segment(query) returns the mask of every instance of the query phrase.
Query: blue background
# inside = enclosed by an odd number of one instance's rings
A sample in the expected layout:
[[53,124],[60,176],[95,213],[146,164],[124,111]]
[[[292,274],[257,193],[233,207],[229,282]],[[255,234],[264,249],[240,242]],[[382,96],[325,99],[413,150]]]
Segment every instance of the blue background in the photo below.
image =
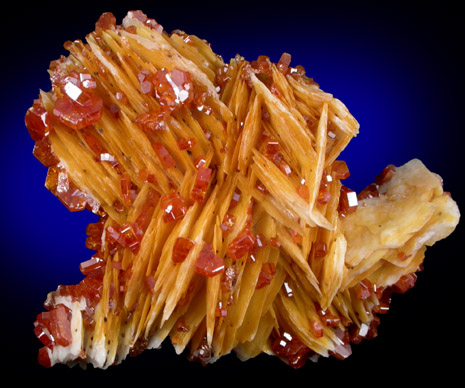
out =
[[277,62],[283,51],[292,54],[291,66],[301,64],[323,89],[343,101],[361,125],[360,134],[340,156],[348,163],[352,175],[345,183],[359,192],[389,163],[400,165],[413,158],[420,158],[429,169],[443,176],[445,190],[450,191],[463,210],[464,201],[463,162],[464,64],[459,55],[463,48],[464,28],[457,9],[447,4],[417,7],[351,2],[347,4],[277,0],[277,5],[247,1],[204,2],[200,1],[164,3],[133,1],[124,6],[113,2],[93,2],[93,6],[54,2],[14,8],[3,17],[1,76],[1,115],[0,190],[2,256],[0,260],[2,308],[2,350],[10,362],[1,366],[18,378],[32,376],[50,381],[64,377],[69,381],[127,376],[136,372],[140,377],[150,373],[155,381],[163,376],[204,380],[214,378],[219,384],[234,378],[245,379],[251,371],[263,384],[282,376],[291,384],[298,381],[343,383],[360,375],[365,382],[398,380],[401,369],[409,371],[403,382],[439,376],[450,380],[456,373],[458,358],[452,354],[463,342],[458,314],[461,303],[463,227],[459,226],[451,236],[428,250],[425,265],[415,288],[405,295],[394,299],[390,313],[382,319],[378,338],[353,347],[353,356],[342,362],[331,358],[295,371],[275,359],[263,355],[244,364],[231,355],[206,368],[175,355],[170,345],[143,354],[107,371],[71,369],[61,366],[48,370],[37,366],[36,357],[40,342],[34,337],[32,323],[42,308],[46,295],[60,284],[74,284],[80,281],[79,263],[89,258],[92,252],[85,248],[85,226],[97,218],[89,212],[71,213],[44,187],[46,169],[32,155],[33,144],[24,125],[24,114],[41,89],[48,91],[50,87],[47,70],[51,60],[67,54],[63,47],[65,40],[84,39],[102,12],[112,11],[120,24],[128,9],[141,9],[169,30],[180,29],[205,39],[227,61],[238,53],[250,61],[263,54]]

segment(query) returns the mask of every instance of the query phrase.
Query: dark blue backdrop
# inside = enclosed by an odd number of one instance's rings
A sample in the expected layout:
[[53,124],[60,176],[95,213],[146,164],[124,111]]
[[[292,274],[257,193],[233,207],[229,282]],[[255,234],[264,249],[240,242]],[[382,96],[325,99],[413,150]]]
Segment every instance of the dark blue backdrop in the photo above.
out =
[[[150,371],[156,379],[177,371],[180,378],[188,372],[191,379],[221,378],[220,382],[253,371],[264,382],[277,375],[296,381],[345,382],[350,376],[363,375],[363,381],[396,380],[400,370],[410,370],[409,378],[453,376],[457,359],[451,354],[462,340],[457,313],[460,309],[462,272],[461,226],[447,239],[428,250],[425,267],[416,287],[407,294],[394,300],[390,314],[383,318],[378,339],[354,347],[354,355],[346,361],[326,360],[295,371],[266,355],[242,364],[233,355],[205,369],[176,356],[169,345],[158,351],[152,351],[104,373],[100,371],[60,368],[46,370],[36,366],[36,356],[40,343],[34,338],[32,323],[47,294],[59,284],[75,284],[82,278],[77,265],[91,254],[84,246],[86,225],[96,217],[88,212],[71,214],[44,186],[46,170],[32,155],[33,144],[24,126],[24,114],[41,89],[49,91],[50,86],[47,71],[49,62],[66,53],[62,45],[66,40],[83,39],[103,11],[113,11],[119,23],[129,9],[141,9],[171,31],[178,28],[207,40],[226,61],[237,53],[252,61],[263,53],[276,62],[284,51],[292,54],[292,65],[302,64],[322,88],[343,101],[361,125],[360,134],[342,154],[353,174],[346,182],[352,189],[361,190],[390,162],[399,166],[415,156],[444,178],[445,187],[462,206],[464,195],[462,151],[464,68],[459,56],[463,48],[463,26],[457,8],[446,5],[413,7],[407,6],[352,4],[347,5],[278,0],[277,4],[227,1],[207,2],[200,1],[163,3],[134,1],[125,7],[110,1],[90,5],[68,5],[58,2],[19,7],[3,15],[1,67],[1,108],[2,133],[0,160],[1,176],[1,282],[2,350],[14,363],[5,367],[18,377],[29,375],[50,379],[60,376],[73,379],[120,376],[136,368],[140,375]],[[411,365],[415,360],[424,365],[419,369]]]

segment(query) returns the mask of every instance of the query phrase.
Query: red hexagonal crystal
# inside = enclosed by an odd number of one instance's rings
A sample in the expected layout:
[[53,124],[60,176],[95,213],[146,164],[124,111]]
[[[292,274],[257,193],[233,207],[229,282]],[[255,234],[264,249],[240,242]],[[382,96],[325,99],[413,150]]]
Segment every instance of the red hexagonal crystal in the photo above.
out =
[[68,177],[67,171],[61,166],[51,166],[48,171],[45,186],[72,212],[84,210],[87,204],[87,195],[80,190],[78,188]]
[[394,175],[396,171],[396,167],[395,166],[391,164],[384,168],[380,175],[379,175],[375,178],[375,182],[377,185],[381,185],[386,183],[391,180]]
[[190,139],[181,138],[177,140],[177,143],[179,150],[185,150],[190,149],[196,144],[196,140],[194,138]]
[[28,130],[31,137],[34,141],[38,141],[47,136],[52,128],[51,118],[48,112],[42,105],[41,101],[38,98],[29,109],[26,113],[25,118],[25,125]]
[[166,130],[166,124],[165,120],[169,117],[169,112],[162,110],[159,108],[154,108],[147,112],[142,113],[136,117],[135,122],[143,131],[148,132],[152,132],[160,130]]
[[252,250],[256,243],[256,237],[248,230],[243,230],[228,246],[227,254],[234,260],[237,260],[243,257],[247,254]]
[[33,150],[33,154],[45,167],[49,167],[58,164],[59,160],[53,152],[49,137],[47,135],[40,140],[36,140]]
[[312,248],[314,252],[314,257],[316,258],[320,258],[326,256],[327,252],[327,247],[326,243],[321,241],[317,241]]
[[64,124],[72,129],[79,130],[95,123],[100,120],[101,117],[103,104],[101,99],[95,96],[91,96],[82,104],[78,104],[69,98],[61,98],[57,99],[55,106],[52,113]]
[[212,277],[218,275],[224,271],[224,263],[223,258],[216,256],[210,243],[205,242],[203,247],[199,254],[197,259],[195,268],[195,272],[201,275],[208,277]]
[[261,272],[260,272],[258,280],[257,279],[256,289],[258,289],[262,288],[271,283],[272,280],[276,272],[276,267],[274,263],[264,263],[262,266]]
[[178,193],[174,192],[165,195],[160,198],[160,205],[164,212],[163,218],[164,222],[169,222],[174,221],[184,216],[187,210],[187,208],[182,197]]
[[172,260],[176,263],[182,263],[185,259],[194,245],[195,245],[194,241],[184,237],[178,237],[175,243],[173,250]]
[[75,74],[56,80],[62,93],[62,97],[57,98],[53,112],[60,122],[69,127],[75,130],[79,130],[91,125],[100,120],[102,113],[103,103],[102,99],[94,94],[94,90],[96,86],[95,81],[87,74]]
[[90,259],[84,262],[80,263],[79,267],[81,272],[82,273],[87,276],[88,275],[92,272],[96,270],[105,266],[105,263],[103,259],[97,255],[95,255]]
[[120,226],[113,226],[109,225],[106,229],[106,236],[107,240],[111,243],[116,243],[120,245],[124,248],[130,249],[134,254],[138,253],[140,246],[140,242],[138,230],[134,224],[129,222],[125,222]]
[[277,67],[280,72],[284,74],[287,74],[291,60],[291,55],[287,53],[283,53],[280,58],[279,63],[278,61]]
[[352,190],[343,185],[341,186],[340,195],[338,209],[339,214],[343,217],[348,214],[355,212],[357,210],[358,204],[357,194]]
[[208,188],[212,173],[212,169],[203,167],[199,167],[197,173],[196,179],[191,193],[192,200],[202,203],[204,199]]
[[334,161],[331,168],[335,178],[336,179],[342,180],[347,178],[350,176],[350,172],[347,165],[345,161],[339,160],[335,160],[337,161]]
[[275,339],[272,344],[272,350],[278,357],[282,357],[288,361],[289,365],[296,369],[297,369],[303,366],[310,352],[310,348],[303,344],[298,337],[291,334],[287,332],[283,332],[280,336]]
[[174,160],[168,150],[159,142],[154,142],[152,145],[153,148],[163,166],[168,169],[169,168],[174,167],[176,164]]
[[235,215],[225,214],[222,224],[220,226],[223,234],[226,235],[231,231],[234,226],[235,222]]
[[47,312],[39,313],[34,324],[35,328],[35,332],[38,337],[45,346],[51,346],[56,345],[67,346],[72,343],[71,322],[72,314],[69,308],[62,304],[58,304],[55,308]]
[[96,23],[95,26],[96,32],[100,29],[115,29],[116,27],[116,19],[114,15],[110,12],[104,12],[100,17]]
[[309,197],[310,195],[308,186],[305,184],[301,185],[300,184],[297,188],[297,192],[301,198],[302,197],[307,203],[309,201]]
[[162,106],[171,111],[177,110],[180,106],[189,104],[193,98],[193,84],[191,78],[190,73],[177,69],[173,69],[170,73],[165,69],[160,69],[155,74],[154,79],[155,95]]
[[44,346],[45,347],[40,348],[38,352],[38,363],[44,367],[49,368],[52,366],[51,363],[50,357],[48,352],[49,352],[48,348]]

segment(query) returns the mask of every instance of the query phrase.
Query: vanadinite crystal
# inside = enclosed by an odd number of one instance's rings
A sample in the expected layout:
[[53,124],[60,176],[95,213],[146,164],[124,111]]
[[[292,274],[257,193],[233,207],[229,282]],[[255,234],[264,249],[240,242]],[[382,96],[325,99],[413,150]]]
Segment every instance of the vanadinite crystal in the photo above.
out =
[[178,263],[182,263],[185,259],[189,253],[192,248],[195,244],[193,241],[187,238],[183,237],[178,237],[174,245],[172,258],[173,262]]
[[195,272],[201,275],[208,277],[212,277],[218,275],[224,271],[224,263],[223,258],[216,256],[211,243],[205,242],[202,249],[199,254],[197,258],[195,268]]
[[173,111],[177,109],[182,105],[187,105],[192,101],[193,95],[193,86],[190,74],[182,70],[174,69],[170,72],[164,69],[160,69],[155,74],[153,80],[155,92],[155,95],[163,107],[168,110]]
[[160,205],[164,212],[163,220],[166,222],[169,222],[177,220],[185,215],[187,208],[183,199],[178,193],[173,192],[165,195],[161,197],[160,201]]
[[256,243],[256,238],[249,230],[244,230],[229,244],[227,252],[232,259],[237,260],[243,257],[247,254],[252,250]]
[[45,185],[71,212],[80,211],[86,209],[88,196],[84,193],[69,179],[67,171],[63,167],[58,165],[49,167]]
[[212,169],[203,167],[199,167],[198,169],[196,178],[191,194],[192,199],[198,202],[202,202],[206,194],[210,181],[212,173]]
[[162,144],[161,142],[153,142],[152,146],[164,168],[170,168],[175,166],[176,164],[171,155],[168,151]]
[[275,339],[272,344],[272,349],[275,354],[279,357],[284,358],[289,364],[291,366],[296,369],[300,368],[306,361],[311,352],[309,348],[302,343],[297,336],[294,336],[287,332],[283,332],[280,336]]
[[47,136],[39,140],[36,141],[33,150],[33,155],[46,167],[54,166],[60,162],[53,152],[49,138]]
[[31,108],[29,108],[25,116],[25,124],[29,132],[31,137],[34,141],[38,141],[47,136],[50,131],[52,127],[52,124],[50,116],[47,110],[41,104],[40,100],[36,100]]
[[341,216],[345,216],[346,215],[354,212],[357,210],[358,204],[357,194],[352,190],[343,185],[341,188],[340,194],[339,205],[338,210]]
[[271,283],[272,280],[276,272],[276,267],[274,263],[263,263],[262,267],[256,286],[257,290],[258,289],[262,288]]
[[35,328],[34,331],[37,336],[45,346],[50,347],[54,345],[68,346],[72,343],[71,322],[72,315],[70,309],[63,304],[59,304],[54,308],[47,312],[40,313],[37,317],[34,323]]
[[101,98],[94,94],[94,90],[96,86],[95,82],[89,74],[81,73],[76,75],[64,77],[64,79],[60,79],[58,83],[62,96],[57,99],[52,113],[64,124],[72,129],[79,130],[91,125],[100,120],[102,114],[103,102]]

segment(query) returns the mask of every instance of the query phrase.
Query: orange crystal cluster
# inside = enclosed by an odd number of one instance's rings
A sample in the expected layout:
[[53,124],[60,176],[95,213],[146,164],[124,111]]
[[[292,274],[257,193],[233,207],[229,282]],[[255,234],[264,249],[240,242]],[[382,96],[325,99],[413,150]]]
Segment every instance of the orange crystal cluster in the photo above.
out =
[[[45,186],[71,211],[89,210],[99,215],[99,221],[88,226],[86,246],[96,253],[79,267],[85,278],[77,285],[63,286],[50,293],[34,324],[34,332],[44,346],[39,352],[39,362],[48,368],[56,362],[54,348],[68,348],[74,342],[72,328],[79,315],[82,321],[81,339],[107,335],[108,346],[120,346],[133,356],[148,347],[157,325],[169,324],[173,345],[191,346],[189,359],[208,363],[215,352],[226,353],[235,347],[248,357],[257,351],[246,344],[255,338],[246,331],[264,329],[260,349],[274,354],[296,369],[304,365],[306,360],[325,353],[344,360],[351,354],[350,344],[377,336],[378,315],[388,312],[392,292],[404,293],[415,284],[416,276],[410,273],[385,288],[364,279],[347,289],[336,305],[320,305],[321,292],[318,283],[330,271],[326,259],[336,256],[331,230],[314,212],[328,213],[335,225],[358,209],[358,201],[378,197],[380,188],[396,175],[396,168],[389,165],[375,181],[358,195],[340,182],[351,175],[345,162],[335,159],[358,129],[358,125],[345,110],[326,118],[328,106],[341,108],[333,97],[322,92],[301,66],[290,67],[291,56],[285,52],[276,65],[265,55],[249,63],[239,56],[226,65],[204,41],[178,30],[168,35],[160,25],[140,11],[130,11],[120,26],[111,12],[102,14],[86,44],[80,41],[65,43],[72,55],[52,62],[50,68],[52,90],[36,99],[24,118],[26,126],[35,144],[33,153],[48,170]],[[289,322],[299,305],[308,305],[307,335]],[[296,135],[309,144],[308,155],[289,147]],[[104,367],[82,349],[72,362],[92,362]],[[283,139],[274,127],[305,128]],[[125,342],[118,336],[125,325],[132,325],[132,337]],[[241,310],[241,305],[269,306],[259,317],[256,311]],[[362,312],[363,320],[344,306],[346,298]],[[116,357],[119,348],[112,348],[109,365],[122,360]],[[297,119],[286,111],[285,104],[293,104]],[[280,203],[280,189],[293,199]],[[213,335],[224,350],[213,349]],[[280,114],[273,113],[270,102],[279,106]],[[257,321],[241,329],[241,324],[253,318]],[[320,157],[325,168],[314,170]],[[346,115],[344,131],[337,124]],[[326,153],[321,154],[318,143],[324,144]],[[314,160],[312,169],[306,163],[306,158]],[[399,251],[402,260],[409,256]],[[317,103],[310,99],[318,93]]]

